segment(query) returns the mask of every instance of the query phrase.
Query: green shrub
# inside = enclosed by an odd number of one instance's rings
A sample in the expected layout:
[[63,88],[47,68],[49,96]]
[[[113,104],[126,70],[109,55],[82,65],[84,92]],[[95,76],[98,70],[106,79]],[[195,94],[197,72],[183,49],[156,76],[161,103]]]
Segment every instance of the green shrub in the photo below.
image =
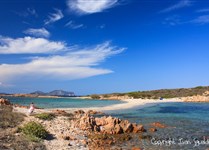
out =
[[90,98],[95,99],[100,99],[100,96],[96,94],[94,94],[90,96],[92,97]]
[[105,98],[109,98],[111,96],[107,94],[104,94],[103,97]]
[[49,113],[43,113],[35,115],[35,117],[43,120],[53,120],[55,118],[55,114]]
[[0,130],[3,129],[7,128],[11,128],[15,127],[21,123],[24,119],[25,115],[21,114],[22,113],[13,112],[13,110],[12,106],[0,105]]
[[38,123],[34,122],[30,122],[26,124],[21,128],[21,130],[26,136],[30,138],[30,140],[34,141],[35,142],[40,141],[42,139],[46,139],[46,138],[48,134],[48,133],[42,125]]

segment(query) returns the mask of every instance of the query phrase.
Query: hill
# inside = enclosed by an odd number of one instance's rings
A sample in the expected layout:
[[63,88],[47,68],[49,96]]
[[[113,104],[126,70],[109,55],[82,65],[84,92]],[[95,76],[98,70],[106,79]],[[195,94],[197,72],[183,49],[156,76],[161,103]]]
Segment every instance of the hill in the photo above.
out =
[[118,99],[137,98],[135,99],[139,98],[146,99],[144,98],[151,99],[157,99],[162,97],[163,98],[169,98],[184,97],[200,95],[202,95],[207,91],[209,91],[209,86],[200,86],[192,88],[187,88],[169,89],[152,90],[150,91],[137,91],[125,93],[118,93],[106,94],[96,95],[98,94],[89,95],[94,99],[99,99],[97,98],[108,99]]
[[41,91],[37,91],[30,93],[31,95],[46,96],[57,96],[64,97],[75,96],[74,92],[70,92],[62,90],[53,90],[53,91],[46,93],[45,93]]

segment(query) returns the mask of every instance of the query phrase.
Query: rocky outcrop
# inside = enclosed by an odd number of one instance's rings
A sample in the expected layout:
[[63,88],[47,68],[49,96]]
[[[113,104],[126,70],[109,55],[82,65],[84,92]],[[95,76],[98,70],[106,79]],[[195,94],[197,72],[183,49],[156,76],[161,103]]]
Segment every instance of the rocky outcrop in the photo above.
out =
[[28,109],[30,107],[17,104],[12,105],[15,107],[24,108]]
[[[163,124],[159,122],[153,122],[155,123],[151,123],[150,125],[157,128],[165,128],[169,126]],[[152,131],[150,130],[154,131],[154,129],[149,130]]]
[[209,91],[207,91],[202,95],[193,96],[189,97],[185,97],[181,98],[183,101],[188,102],[209,102]]
[[57,109],[55,110],[54,110],[51,112],[57,115],[66,115],[68,113],[66,111]]
[[86,113],[82,110],[76,110],[78,111],[74,111],[75,116],[76,115],[80,115]]
[[0,98],[0,105],[11,105],[10,101],[6,99],[2,98]]
[[156,132],[158,130],[155,128],[150,128],[149,131],[152,132]]
[[123,120],[109,116],[108,117],[106,116],[100,118],[91,116],[88,114],[84,114],[82,117],[75,121],[73,121],[72,125],[75,127],[82,129],[82,130],[91,131],[107,134],[115,134],[130,133],[134,133],[145,132],[146,131],[143,126],[144,125],[139,125],[131,123],[127,120]]
[[104,113],[93,110],[89,110],[88,112],[87,110],[87,114],[91,115],[100,114],[104,114]]

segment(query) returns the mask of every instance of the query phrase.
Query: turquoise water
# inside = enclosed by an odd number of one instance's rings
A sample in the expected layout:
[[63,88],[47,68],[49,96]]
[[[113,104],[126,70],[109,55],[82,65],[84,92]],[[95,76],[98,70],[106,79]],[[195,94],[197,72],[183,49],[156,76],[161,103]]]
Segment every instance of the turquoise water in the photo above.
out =
[[29,106],[32,101],[35,105],[36,106],[40,108],[77,108],[94,107],[102,107],[111,105],[116,104],[125,103],[121,101],[111,100],[88,100],[73,98],[38,98],[20,97],[6,97],[14,104],[18,104],[22,105]]
[[[137,145],[144,148],[148,150],[206,150],[209,146],[209,103],[164,103],[148,107],[141,109],[136,108],[127,110],[119,111],[108,111],[112,115],[118,117],[122,119],[127,119],[132,122],[140,123],[144,125],[147,130],[151,127],[150,124],[154,122],[160,122],[170,127],[161,129],[154,133],[145,133],[151,136],[151,139],[141,140],[139,142],[138,137],[132,140],[132,144]],[[164,141],[162,140],[169,141],[174,141],[175,143],[168,145],[164,144],[160,145],[154,142],[159,141]],[[200,145],[198,145],[198,141],[208,141]],[[195,144],[196,141],[196,146]]]
[[[135,137],[131,140],[129,144],[124,144],[125,149],[129,149],[128,145],[136,146],[144,148],[146,150],[207,150],[209,147],[209,103],[163,103],[152,106],[148,106],[144,108],[140,108],[136,107],[132,109],[112,111],[105,112],[113,116],[118,117],[122,119],[126,119],[133,123],[135,122],[144,125],[146,129],[151,128],[150,124],[154,122],[160,122],[168,126],[168,128],[160,129],[154,133],[147,132],[145,135],[149,135],[150,139],[139,140],[138,135],[134,135]],[[73,108],[96,107],[102,107],[122,103],[124,103],[120,101],[108,100],[85,100],[70,98],[32,98],[12,97],[7,98],[13,103],[18,104],[25,105],[29,105],[32,101],[37,106],[41,108]],[[164,144],[160,145],[156,145],[155,141],[170,141],[174,140],[175,144],[168,145]],[[199,145],[195,145],[195,140],[200,142],[202,141],[206,141],[206,143]],[[180,141],[187,141],[182,144]]]

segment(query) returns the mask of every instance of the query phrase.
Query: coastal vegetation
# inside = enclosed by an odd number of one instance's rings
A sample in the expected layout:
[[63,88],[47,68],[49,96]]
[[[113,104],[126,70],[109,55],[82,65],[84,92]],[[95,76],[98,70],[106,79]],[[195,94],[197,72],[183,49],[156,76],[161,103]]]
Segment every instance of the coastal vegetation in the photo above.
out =
[[24,133],[30,140],[34,142],[38,142],[42,140],[40,139],[46,139],[46,138],[48,134],[48,133],[42,125],[38,123],[31,121],[33,122],[29,122],[22,127],[21,126],[20,131]]
[[30,142],[32,141],[22,134],[17,131],[19,131],[18,129],[22,122],[26,116],[25,115],[21,113],[13,112],[13,107],[9,105],[0,105],[0,144],[1,142],[0,147],[1,150],[5,149],[13,149],[17,150],[30,149],[38,149],[45,150],[46,148],[43,144],[39,142],[38,143]]
[[138,99],[138,98],[145,99],[151,99],[168,98],[186,97],[191,96],[202,95],[207,91],[209,91],[209,86],[199,86],[192,88],[188,88],[170,89],[162,89],[158,90],[142,91],[136,91],[125,93],[118,93],[95,95],[90,95],[92,99],[93,97],[95,100],[98,96],[101,99],[115,98],[122,97]]
[[55,118],[55,114],[49,113],[39,113],[41,114],[36,114],[35,117],[40,119],[43,120],[53,120]]
[[0,129],[12,128],[15,127],[24,120],[24,116],[26,116],[20,113],[16,113],[12,112],[12,108],[13,110],[12,106],[2,105],[0,105]]
[[100,99],[100,96],[96,94],[94,94],[89,96],[93,99]]

